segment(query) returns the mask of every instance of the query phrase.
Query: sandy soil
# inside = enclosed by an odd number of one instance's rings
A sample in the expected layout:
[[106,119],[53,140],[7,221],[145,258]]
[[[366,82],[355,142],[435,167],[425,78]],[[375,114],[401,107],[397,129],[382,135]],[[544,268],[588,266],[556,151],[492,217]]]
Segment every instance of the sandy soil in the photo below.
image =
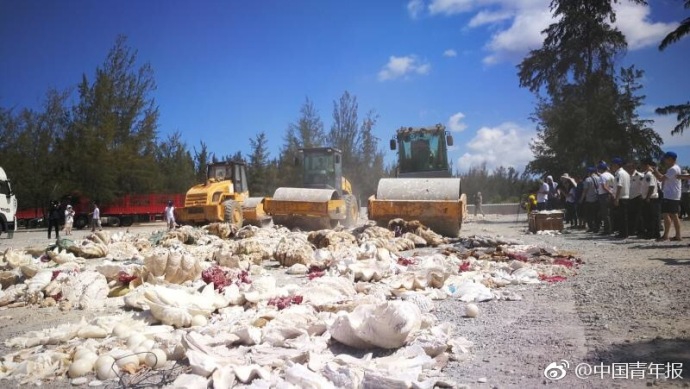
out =
[[[556,387],[583,388],[690,387],[690,246],[690,223],[683,221],[684,241],[659,243],[637,239],[616,240],[576,231],[557,236],[527,235],[525,218],[488,216],[483,220],[468,220],[463,227],[463,235],[500,235],[527,243],[545,245],[575,252],[586,262],[580,267],[578,275],[560,283],[512,287],[522,297],[522,301],[495,301],[479,304],[480,314],[474,319],[462,317],[464,303],[450,299],[439,304],[436,313],[440,320],[453,322],[456,333],[475,343],[475,348],[465,361],[451,363],[446,370],[447,374],[461,385],[474,388],[513,388]],[[33,330],[103,314],[105,312],[61,311],[54,308],[14,308],[0,310],[0,341]],[[669,380],[660,375],[659,379],[649,376],[643,379],[613,379],[611,374],[597,375],[584,379],[575,377],[575,367],[582,364],[610,367],[615,363],[629,370],[634,361],[646,364],[683,363],[682,379]],[[4,235],[0,238],[0,249],[50,244],[44,231],[18,231],[11,240]],[[550,380],[544,377],[544,368],[553,362],[560,363],[567,359],[569,366],[562,380]],[[129,227],[135,232],[146,232],[164,228],[162,224]],[[46,383],[45,387],[70,387],[67,381]],[[74,238],[85,236],[87,231],[75,231]],[[0,356],[8,350],[0,343]],[[2,387],[8,387],[9,382],[3,380]]]

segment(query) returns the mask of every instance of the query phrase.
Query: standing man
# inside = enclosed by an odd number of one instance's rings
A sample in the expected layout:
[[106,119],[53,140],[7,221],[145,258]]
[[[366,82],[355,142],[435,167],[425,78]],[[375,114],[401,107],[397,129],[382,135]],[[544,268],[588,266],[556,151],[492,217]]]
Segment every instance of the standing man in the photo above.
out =
[[[169,231],[174,229],[176,225],[174,212],[175,208],[172,200],[169,200],[164,212],[164,219],[166,220],[168,227]],[[476,209],[475,211],[475,216],[476,214]]]
[[612,168],[615,173],[616,190],[614,195],[615,223],[615,227],[614,229],[618,231],[617,238],[626,239],[629,235],[629,205],[631,180],[629,174],[623,167],[625,163],[621,158],[617,157],[612,159]]
[[61,217],[60,212],[60,207],[58,201],[52,199],[48,212],[48,239],[52,238],[51,237],[51,232],[54,227],[55,232],[55,236],[59,241],[59,235],[60,225],[59,227]]
[[97,227],[99,231],[102,231],[102,229],[100,217],[100,210],[98,207],[96,202],[94,202],[93,205],[92,218],[91,223],[92,229],[90,230],[94,233]]
[[611,214],[611,208],[613,204],[614,188],[616,187],[615,178],[608,170],[608,165],[602,160],[597,167],[599,174],[598,192],[599,214],[599,218],[603,226],[602,235],[609,235],[612,233]]
[[679,218],[681,193],[681,178],[685,178],[681,174],[680,167],[676,164],[677,156],[675,152],[669,151],[664,154],[662,160],[667,169],[665,174],[661,174],[658,169],[654,171],[656,178],[662,182],[663,186],[663,197],[661,205],[661,209],[664,225],[664,235],[658,240],[663,241],[669,240],[669,232],[672,223],[675,231],[675,236],[670,240],[675,241],[681,241],[681,236],[680,220]]
[[538,185],[540,185],[539,189],[537,193],[537,211],[542,211],[547,209],[547,203],[549,196],[549,185],[541,179]]
[[642,225],[642,219],[643,197],[647,190],[644,179],[644,174],[637,169],[641,168],[634,163],[631,162],[626,165],[626,170],[630,175],[630,192],[629,215],[629,234],[638,236],[641,235]]
[[644,238],[649,239],[659,239],[661,236],[659,223],[660,215],[660,206],[658,188],[658,182],[654,173],[654,169],[656,169],[656,164],[652,159],[647,159],[642,162],[642,166],[644,173],[644,179],[643,204],[643,226]]
[[546,178],[546,183],[549,189],[548,193],[547,202],[547,209],[552,210],[561,208],[559,204],[560,200],[558,184],[554,182],[553,177],[549,175]]
[[590,167],[587,169],[588,177],[583,182],[583,188],[581,196],[579,200],[584,212],[584,216],[587,222],[587,228],[586,232],[592,232],[597,233],[600,227],[600,223],[598,219],[598,192],[597,194],[599,178],[594,167]]

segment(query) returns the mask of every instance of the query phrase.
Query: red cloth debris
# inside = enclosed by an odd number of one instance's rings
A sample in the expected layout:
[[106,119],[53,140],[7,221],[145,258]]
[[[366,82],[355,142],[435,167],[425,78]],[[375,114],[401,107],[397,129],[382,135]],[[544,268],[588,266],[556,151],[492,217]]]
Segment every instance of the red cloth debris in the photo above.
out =
[[399,265],[406,266],[414,265],[418,263],[417,262],[414,258],[409,258],[399,257],[397,261]]
[[566,277],[560,276],[547,276],[543,274],[540,274],[539,277],[540,280],[543,281],[552,283],[557,282],[561,282],[566,280]]
[[124,271],[120,271],[118,274],[118,281],[124,284],[127,284],[133,280],[139,278],[135,275],[131,275]]
[[227,272],[217,266],[213,266],[208,268],[202,272],[202,280],[208,284],[212,283],[214,285],[214,289],[218,290],[222,292],[225,287],[234,283],[234,284],[239,285],[243,283],[247,284],[251,284],[251,280],[248,272],[244,270],[236,274],[232,274],[232,272]]
[[568,259],[563,257],[557,257],[556,259],[555,257],[553,264],[556,265],[561,265],[566,267],[570,269],[571,268],[574,266],[574,263]]
[[461,272],[465,272],[470,271],[470,266],[471,266],[469,261],[464,261],[459,267],[459,271]]
[[280,297],[273,298],[268,301],[268,305],[275,306],[278,310],[282,310],[294,304],[301,304],[303,301],[303,296],[295,295],[296,296]]

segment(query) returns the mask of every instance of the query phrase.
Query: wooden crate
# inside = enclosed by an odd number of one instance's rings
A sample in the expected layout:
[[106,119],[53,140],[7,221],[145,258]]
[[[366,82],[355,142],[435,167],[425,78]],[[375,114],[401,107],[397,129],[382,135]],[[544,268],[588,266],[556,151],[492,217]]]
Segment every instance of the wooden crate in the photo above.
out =
[[561,231],[563,230],[563,218],[564,216],[562,212],[551,212],[547,213],[533,212],[529,215],[529,231],[535,233],[538,231],[550,230]]

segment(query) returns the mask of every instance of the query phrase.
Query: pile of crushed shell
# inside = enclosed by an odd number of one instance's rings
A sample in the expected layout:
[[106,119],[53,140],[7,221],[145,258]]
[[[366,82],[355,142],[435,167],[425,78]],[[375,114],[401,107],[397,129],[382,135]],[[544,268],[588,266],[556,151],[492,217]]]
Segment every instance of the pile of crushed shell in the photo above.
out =
[[101,231],[77,241],[61,240],[54,246],[0,252],[0,307],[34,306],[54,310],[87,310],[104,313],[96,318],[27,333],[4,342],[12,351],[0,359],[0,378],[38,384],[64,379],[94,387],[114,379],[123,383],[144,382],[157,374],[165,379],[155,385],[186,389],[211,387],[286,388],[384,387],[413,388],[451,387],[456,385],[443,374],[448,361],[467,359],[473,345],[434,315],[436,302],[453,298],[470,304],[467,316],[477,316],[475,302],[522,299],[508,285],[563,281],[573,275],[581,262],[571,254],[544,247],[529,246],[500,238],[480,237],[446,239],[416,222],[394,221],[388,229],[368,224],[351,230],[325,230],[308,233],[277,227],[259,228],[248,226],[238,230],[229,224],[217,223],[201,228],[183,227],[172,232],[159,231],[149,235]]

